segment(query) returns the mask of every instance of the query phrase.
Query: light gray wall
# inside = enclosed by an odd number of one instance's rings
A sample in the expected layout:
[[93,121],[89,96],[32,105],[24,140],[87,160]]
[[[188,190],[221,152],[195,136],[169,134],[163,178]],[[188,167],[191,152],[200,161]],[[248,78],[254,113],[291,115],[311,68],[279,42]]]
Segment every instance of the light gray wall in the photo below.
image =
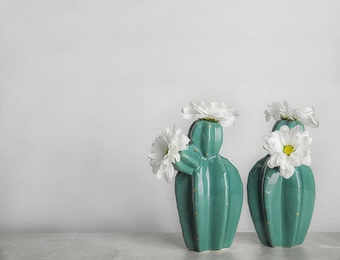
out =
[[[183,119],[180,110],[191,101],[219,101],[235,107],[240,113],[234,126],[224,130],[224,142],[221,153],[237,166],[245,186],[249,169],[264,153],[262,136],[268,134],[274,122],[265,122],[263,110],[272,102],[287,100],[292,107],[314,106],[321,126],[317,129],[309,129],[313,139],[312,162],[317,188],[316,205],[310,231],[340,231],[340,176],[338,166],[340,155],[339,121],[340,75],[340,2],[336,0],[266,1],[205,1],[201,0],[147,1],[138,0],[94,1],[34,1],[0,1],[0,231],[180,231],[174,195],[174,183],[169,184],[153,176],[148,158],[149,149],[160,129],[174,125],[187,131],[191,123]],[[243,209],[238,231],[255,231],[250,218],[245,192]]]

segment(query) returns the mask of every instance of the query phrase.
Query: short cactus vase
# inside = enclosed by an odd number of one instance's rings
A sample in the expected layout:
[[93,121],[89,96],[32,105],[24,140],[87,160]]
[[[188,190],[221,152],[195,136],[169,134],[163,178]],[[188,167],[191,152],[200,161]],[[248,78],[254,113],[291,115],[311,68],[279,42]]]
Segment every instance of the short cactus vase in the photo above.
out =
[[[250,171],[247,183],[247,189],[248,203],[251,215],[256,231],[261,243],[269,245],[273,247],[291,247],[302,244],[308,231],[313,214],[315,198],[315,183],[312,171],[309,166],[303,165],[296,167],[293,174],[290,178],[286,179],[281,176],[278,167],[270,168],[267,166],[267,162],[270,158],[269,154],[258,161]],[[290,128],[299,125],[304,131],[304,126],[301,122],[292,120],[279,120],[273,127],[272,131],[279,130],[281,126],[286,125]]]
[[199,120],[194,122],[190,128],[188,135],[191,140],[187,150],[181,151],[180,155],[181,157],[180,161],[175,163],[175,169],[178,171],[175,182],[175,190],[177,206],[183,237],[186,245],[189,249],[198,251],[219,250],[230,247],[234,238],[238,224],[242,206],[243,196],[243,185],[238,171],[230,161],[219,154],[223,139],[223,133],[222,126],[218,123],[205,120]]

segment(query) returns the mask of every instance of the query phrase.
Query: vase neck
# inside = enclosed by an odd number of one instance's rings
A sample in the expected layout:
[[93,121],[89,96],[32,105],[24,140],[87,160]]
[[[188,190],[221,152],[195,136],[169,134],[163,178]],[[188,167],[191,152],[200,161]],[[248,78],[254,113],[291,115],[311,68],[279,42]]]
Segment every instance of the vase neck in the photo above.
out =
[[194,122],[190,129],[189,133],[189,137],[193,145],[197,147],[201,153],[203,157],[210,157],[215,155],[219,153],[221,147],[223,142],[223,132],[222,127],[219,123],[215,123],[204,120],[200,120],[195,122]]
[[299,121],[293,120],[280,120],[276,122],[273,127],[272,130],[273,131],[279,130],[283,125],[287,125],[290,128],[292,128],[296,126],[296,125],[300,125],[300,126],[303,132],[305,130],[304,128],[304,124]]

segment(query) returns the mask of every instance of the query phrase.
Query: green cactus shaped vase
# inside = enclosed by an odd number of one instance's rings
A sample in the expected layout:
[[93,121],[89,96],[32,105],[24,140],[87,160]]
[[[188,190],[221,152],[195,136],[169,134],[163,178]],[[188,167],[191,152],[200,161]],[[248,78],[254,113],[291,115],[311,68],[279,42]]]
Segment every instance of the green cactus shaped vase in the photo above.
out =
[[199,120],[194,122],[190,128],[189,133],[190,143],[187,150],[181,151],[181,158],[179,162],[176,162],[175,167],[178,172],[176,177],[175,186],[176,200],[183,237],[186,245],[189,249],[198,251],[219,250],[230,247],[233,241],[236,231],[241,211],[243,196],[243,188],[241,179],[237,169],[229,160],[219,155],[223,140],[223,135],[222,126],[218,123],[205,120]]
[[[291,247],[302,244],[305,238],[309,228],[313,213],[315,198],[315,183],[312,171],[309,166],[303,165],[296,167],[293,176],[288,179],[283,178],[280,174],[278,167],[270,168],[266,164],[271,156],[267,155],[258,161],[250,171],[247,183],[247,189],[248,203],[251,215],[258,237],[263,244],[267,244],[273,247]],[[298,124],[304,129],[303,123],[291,120],[279,120],[273,127],[272,131],[279,130],[281,126],[286,125],[291,128]]]

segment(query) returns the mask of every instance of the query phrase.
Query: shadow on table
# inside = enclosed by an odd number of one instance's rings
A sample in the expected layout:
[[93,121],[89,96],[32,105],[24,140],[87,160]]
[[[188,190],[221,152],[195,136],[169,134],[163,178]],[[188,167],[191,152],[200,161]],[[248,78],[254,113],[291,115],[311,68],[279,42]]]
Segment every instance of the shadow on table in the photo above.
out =
[[163,244],[167,244],[173,250],[183,251],[178,253],[177,257],[179,257],[178,260],[183,259],[197,259],[195,260],[204,259],[222,259],[235,260],[239,258],[235,258],[235,252],[232,251],[234,250],[229,249],[225,249],[217,251],[207,251],[199,252],[191,250],[188,249],[185,245],[182,235],[177,233],[171,233],[165,235],[161,237],[162,241],[161,243]]

